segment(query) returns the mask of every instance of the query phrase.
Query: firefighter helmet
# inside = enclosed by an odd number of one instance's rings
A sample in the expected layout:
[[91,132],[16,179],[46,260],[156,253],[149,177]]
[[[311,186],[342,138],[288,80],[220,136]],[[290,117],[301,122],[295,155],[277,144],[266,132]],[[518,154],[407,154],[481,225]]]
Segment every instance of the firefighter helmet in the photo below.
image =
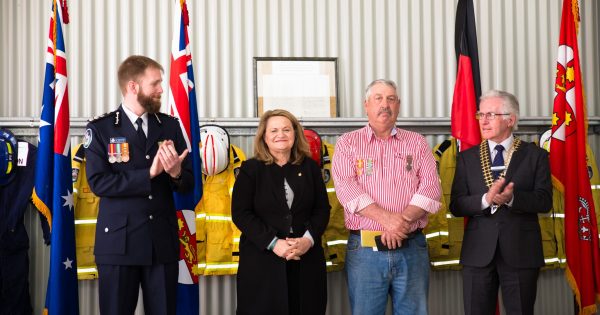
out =
[[230,147],[229,140],[229,136],[225,129],[216,125],[205,125],[200,127],[201,141],[201,150],[200,150],[202,161],[202,171],[205,175],[210,176],[218,174],[225,170],[229,164],[229,151]]
[[322,145],[322,141],[320,136],[315,130],[309,129],[304,129],[304,135],[308,143],[311,156],[310,157],[317,162],[318,166],[321,167],[323,166]]

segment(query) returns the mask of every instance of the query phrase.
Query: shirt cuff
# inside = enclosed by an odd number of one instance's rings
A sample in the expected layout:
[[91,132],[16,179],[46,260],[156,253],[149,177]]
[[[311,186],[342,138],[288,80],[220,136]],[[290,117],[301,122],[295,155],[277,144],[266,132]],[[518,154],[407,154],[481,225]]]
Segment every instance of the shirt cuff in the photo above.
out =
[[273,250],[278,239],[277,237],[274,237],[272,241],[271,241],[267,247],[267,250],[271,251]]
[[353,214],[354,214],[360,211],[375,202],[368,194],[361,194],[356,198],[350,201],[344,206],[347,211]]
[[309,239],[311,243],[311,247],[314,246],[314,240],[312,236],[308,230],[306,230],[303,236],[304,237]]
[[514,194],[511,199],[508,203],[506,203],[507,206],[512,207],[514,200]]
[[486,198],[487,194],[486,192],[482,197],[481,206],[481,210],[487,209],[491,205],[487,202]]
[[430,213],[436,213],[439,209],[441,205],[441,203],[440,202],[419,194],[414,194],[410,202],[408,203],[411,205],[416,206]]

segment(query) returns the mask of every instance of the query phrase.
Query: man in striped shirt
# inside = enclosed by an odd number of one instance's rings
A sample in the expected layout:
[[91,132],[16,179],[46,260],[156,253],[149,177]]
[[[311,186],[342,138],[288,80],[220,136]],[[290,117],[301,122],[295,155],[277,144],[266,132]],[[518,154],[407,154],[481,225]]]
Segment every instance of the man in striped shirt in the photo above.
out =
[[345,210],[345,224],[350,233],[347,247],[346,268],[350,301],[353,314],[384,314],[389,293],[391,296],[394,314],[427,314],[427,304],[429,273],[429,260],[425,236],[420,232],[427,224],[427,215],[438,211],[440,205],[441,189],[434,158],[423,136],[395,127],[400,105],[396,85],[393,81],[380,79],[372,82],[366,89],[364,104],[368,118],[368,125],[358,130],[344,134],[338,139],[333,159],[332,170],[337,196]]

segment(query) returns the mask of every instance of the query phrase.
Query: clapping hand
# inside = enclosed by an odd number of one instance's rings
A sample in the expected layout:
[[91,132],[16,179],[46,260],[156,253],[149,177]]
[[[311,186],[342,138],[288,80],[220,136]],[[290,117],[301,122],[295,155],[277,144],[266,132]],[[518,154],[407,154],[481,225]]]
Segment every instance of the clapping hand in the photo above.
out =
[[184,150],[181,155],[178,155],[172,140],[167,140],[162,142],[159,147],[150,169],[150,178],[153,178],[158,175],[164,171],[168,173],[171,177],[176,178],[180,175],[182,170],[181,165],[188,153],[188,149]]
[[514,184],[513,182],[509,182],[500,193],[495,195],[492,199],[493,203],[499,205],[501,205],[509,203],[512,199],[513,198]]

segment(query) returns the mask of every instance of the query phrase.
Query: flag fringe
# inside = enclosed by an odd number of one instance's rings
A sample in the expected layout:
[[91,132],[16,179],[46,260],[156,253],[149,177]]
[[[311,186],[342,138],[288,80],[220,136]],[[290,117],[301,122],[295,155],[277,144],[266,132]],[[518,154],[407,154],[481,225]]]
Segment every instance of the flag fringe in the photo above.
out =
[[579,5],[578,0],[572,0],[571,5],[573,7],[571,7],[573,18],[574,23],[575,25],[576,33],[578,36],[579,32],[579,24],[580,20]]
[[563,183],[557,178],[553,175],[552,174],[551,179],[553,187],[557,189],[557,190],[563,194],[564,194],[565,189]]
[[34,187],[34,189],[32,195],[32,202],[37,209],[46,219],[48,223],[50,231],[52,231],[52,215],[50,210],[37,194]]
[[[597,311],[597,307],[595,304],[583,307],[581,307],[581,297],[580,292],[575,279],[569,268],[568,261],[567,263],[567,267],[565,270],[565,274],[567,281],[574,293],[579,311],[579,315],[594,315]],[[600,300],[600,294],[597,294],[597,300]]]

